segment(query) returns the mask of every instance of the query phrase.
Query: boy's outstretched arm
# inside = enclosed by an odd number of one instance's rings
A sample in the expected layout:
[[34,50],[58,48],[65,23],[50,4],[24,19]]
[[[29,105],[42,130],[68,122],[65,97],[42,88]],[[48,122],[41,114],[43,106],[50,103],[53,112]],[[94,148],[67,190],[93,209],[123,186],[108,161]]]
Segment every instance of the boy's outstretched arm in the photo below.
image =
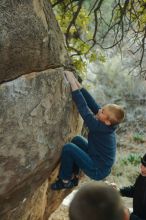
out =
[[81,91],[86,101],[88,106],[93,113],[96,114],[97,114],[99,109],[101,109],[100,105],[98,105],[94,99],[90,94],[85,88],[83,88],[79,91]]
[[75,77],[74,77],[73,73],[67,71],[66,76],[66,77],[70,84],[72,89],[72,95],[74,102],[75,102],[78,109],[80,113],[80,114],[85,122],[85,123],[89,129],[90,130],[94,132],[101,131],[106,132],[108,130],[107,126],[102,123],[94,117],[92,113],[90,112],[87,104],[85,99],[80,90],[79,90],[77,85],[75,81]]
[[73,87],[72,91],[74,91],[75,85],[73,85],[75,80],[76,85],[81,92],[82,92],[82,96],[83,95],[90,110],[95,114],[97,114],[98,110],[101,108],[100,105],[98,105],[94,99],[86,89],[82,87],[82,86],[75,77],[72,72],[68,71],[65,71],[67,79],[69,77],[68,81],[69,81],[71,85],[72,83],[71,87]]

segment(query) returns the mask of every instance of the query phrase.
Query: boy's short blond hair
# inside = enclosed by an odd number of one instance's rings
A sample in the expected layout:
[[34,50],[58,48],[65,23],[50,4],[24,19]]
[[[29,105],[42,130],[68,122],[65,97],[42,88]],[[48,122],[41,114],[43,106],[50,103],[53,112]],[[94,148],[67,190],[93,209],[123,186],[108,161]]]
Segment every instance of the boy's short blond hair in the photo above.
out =
[[109,120],[113,126],[113,124],[118,124],[122,122],[125,116],[124,110],[123,107],[115,104],[108,104],[103,107],[107,108],[110,112]]

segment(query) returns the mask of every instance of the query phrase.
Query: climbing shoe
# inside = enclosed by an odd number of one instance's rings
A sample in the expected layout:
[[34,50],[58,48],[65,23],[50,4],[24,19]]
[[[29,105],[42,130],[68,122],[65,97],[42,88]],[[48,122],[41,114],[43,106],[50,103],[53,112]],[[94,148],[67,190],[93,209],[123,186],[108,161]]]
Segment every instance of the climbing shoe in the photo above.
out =
[[78,186],[79,180],[79,178],[75,177],[71,180],[74,185],[74,186]]
[[69,189],[73,188],[75,185],[73,184],[75,183],[71,181],[73,180],[71,180],[66,183],[65,183],[60,179],[59,179],[51,185],[51,189],[54,190]]

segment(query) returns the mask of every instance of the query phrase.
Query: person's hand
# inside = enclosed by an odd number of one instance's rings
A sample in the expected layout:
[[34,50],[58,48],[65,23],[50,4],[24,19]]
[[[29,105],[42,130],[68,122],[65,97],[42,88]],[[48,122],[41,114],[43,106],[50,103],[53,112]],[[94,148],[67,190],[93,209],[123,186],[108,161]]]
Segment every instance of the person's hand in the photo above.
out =
[[75,81],[79,89],[83,88],[82,87],[82,86],[76,78],[75,77]]
[[106,181],[104,182],[108,185],[109,185],[115,189],[119,191],[120,190],[116,184],[117,183],[111,182],[113,183]]
[[73,73],[69,71],[65,71],[65,75],[67,79],[70,84],[72,91],[74,91],[79,89],[76,82],[76,79]]
[[124,220],[130,220],[130,213],[128,208],[125,208],[124,213]]
[[76,79],[74,75],[71,71],[65,71],[65,75],[67,79],[70,84],[75,83],[76,83]]
[[112,182],[111,185],[113,188],[119,191],[120,189],[118,187],[116,183]]

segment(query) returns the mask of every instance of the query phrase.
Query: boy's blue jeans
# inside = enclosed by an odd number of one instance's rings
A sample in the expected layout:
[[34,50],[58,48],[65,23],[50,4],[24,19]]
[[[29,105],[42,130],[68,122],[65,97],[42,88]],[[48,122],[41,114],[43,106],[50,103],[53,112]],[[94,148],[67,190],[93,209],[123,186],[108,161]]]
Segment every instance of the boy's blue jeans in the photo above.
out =
[[64,180],[69,180],[71,179],[73,174],[77,175],[78,174],[80,169],[88,176],[93,179],[98,180],[100,180],[109,174],[104,175],[106,174],[103,175],[99,168],[97,166],[95,167],[93,159],[88,155],[88,143],[86,139],[81,136],[75,136],[70,143],[65,144],[62,151],[61,160],[61,164],[59,174],[59,178],[63,179]]

